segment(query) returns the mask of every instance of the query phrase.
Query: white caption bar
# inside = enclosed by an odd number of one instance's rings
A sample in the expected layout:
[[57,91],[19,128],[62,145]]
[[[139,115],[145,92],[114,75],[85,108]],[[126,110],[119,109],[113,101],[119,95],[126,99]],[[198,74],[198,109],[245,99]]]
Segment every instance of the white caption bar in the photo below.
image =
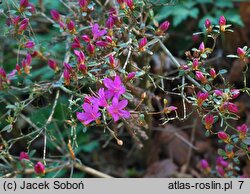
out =
[[172,178],[160,179],[147,178],[137,179],[114,179],[116,178],[104,179],[91,178],[85,179],[41,179],[36,178],[32,179],[0,179],[0,194],[9,193],[23,193],[28,194],[51,193],[60,192],[60,194],[68,193],[72,194],[76,193],[89,194],[105,194],[103,193],[112,194],[161,194],[171,193],[183,194],[185,193],[190,194],[199,193],[199,194],[212,192],[221,193],[235,194],[235,192],[240,193],[245,193],[250,191],[250,179],[221,179],[209,178],[203,179],[199,178],[189,179],[170,179]]

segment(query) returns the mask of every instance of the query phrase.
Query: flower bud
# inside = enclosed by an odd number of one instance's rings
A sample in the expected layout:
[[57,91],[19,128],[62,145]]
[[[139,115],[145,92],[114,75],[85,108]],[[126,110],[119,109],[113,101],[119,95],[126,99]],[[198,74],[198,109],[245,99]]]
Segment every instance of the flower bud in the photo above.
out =
[[65,85],[68,85],[66,86],[70,85],[70,74],[66,68],[63,73],[64,78],[65,82]]
[[193,61],[193,70],[198,70],[199,65],[199,61],[196,57]]
[[216,69],[212,68],[210,70],[210,75],[213,79],[216,78],[217,75],[215,70]]
[[170,25],[169,21],[166,21],[162,23],[156,31],[156,35],[163,35],[168,29]]
[[214,122],[214,116],[212,115],[206,115],[205,120],[205,127],[208,131],[209,130],[211,129]]
[[233,99],[237,98],[240,94],[240,90],[236,89],[232,89],[231,91],[231,95],[232,99]]
[[224,16],[220,16],[219,21],[220,31],[224,32],[226,27],[226,20]]
[[80,41],[78,37],[74,37],[73,43],[71,45],[72,48],[82,48]]
[[130,72],[127,76],[127,78],[125,79],[129,80],[133,79],[135,77],[136,73],[137,72]]
[[69,31],[71,34],[75,34],[76,30],[75,27],[75,23],[71,20],[67,23],[67,27]]
[[67,63],[65,61],[64,64],[63,62],[64,66],[69,73],[72,73],[73,71],[72,67]]
[[55,71],[58,71],[58,67],[56,61],[51,59],[49,59],[48,62],[49,67]]
[[82,11],[85,11],[83,12],[87,11],[88,1],[86,0],[78,0],[79,5]]
[[34,168],[34,169],[37,175],[38,174],[45,174],[45,167],[41,162],[37,162]]
[[109,62],[112,68],[115,68],[116,66],[115,59],[113,55],[110,55],[109,58]]
[[245,58],[246,51],[243,49],[239,47],[237,49],[237,53],[240,58],[243,59]]
[[36,45],[35,44],[33,41],[29,40],[25,43],[25,47],[28,48],[32,48]]
[[27,153],[25,152],[21,152],[19,156],[19,159],[20,161],[24,159],[29,160],[29,157]]
[[133,0],[126,0],[126,2],[127,6],[131,9],[134,9],[135,8]]
[[20,0],[20,7],[24,7],[25,8],[29,5],[29,1],[27,0]]
[[22,20],[18,29],[18,34],[22,34],[24,30],[25,31],[27,28],[29,23],[29,19],[26,18]]
[[163,110],[164,113],[167,114],[173,111],[177,110],[177,107],[173,106],[168,106],[170,107],[165,107]]
[[17,63],[15,69],[16,69],[19,75],[21,75],[21,69],[19,65]]
[[90,44],[87,45],[87,51],[88,51],[90,55],[94,55],[95,51],[95,46],[94,45],[90,43]]
[[145,46],[147,43],[147,38],[145,37],[141,39],[139,43],[139,51],[143,52],[144,50],[145,52]]
[[197,104],[200,108],[201,107],[204,101],[208,99],[209,93],[205,93],[199,92],[197,94]]
[[199,47],[199,50],[201,54],[205,52],[205,49],[204,42],[202,42]]
[[225,132],[221,131],[222,132],[218,132],[218,134],[217,134],[219,139],[223,140],[225,142],[229,142],[229,140],[230,140],[228,136]]
[[205,27],[208,28],[211,26],[211,21],[208,19],[206,19],[205,22]]
[[106,47],[110,44],[104,41],[96,41],[95,45],[99,47]]
[[50,11],[50,13],[54,21],[55,20],[57,22],[59,22],[61,18],[60,19],[60,15],[57,10],[53,9]]
[[200,161],[200,165],[203,170],[207,170],[205,169],[209,168],[209,165],[207,160],[203,159]]
[[196,76],[196,79],[202,82],[203,84],[207,82],[207,80],[205,76],[204,76],[202,72],[198,71],[195,72]]
[[84,35],[81,37],[83,41],[88,43],[89,41],[90,43],[90,39],[88,35]]
[[159,29],[163,32],[167,31],[170,25],[170,22],[168,21],[166,21],[162,23],[159,27]]
[[78,68],[81,73],[86,74],[87,74],[87,66],[84,64],[80,64]]

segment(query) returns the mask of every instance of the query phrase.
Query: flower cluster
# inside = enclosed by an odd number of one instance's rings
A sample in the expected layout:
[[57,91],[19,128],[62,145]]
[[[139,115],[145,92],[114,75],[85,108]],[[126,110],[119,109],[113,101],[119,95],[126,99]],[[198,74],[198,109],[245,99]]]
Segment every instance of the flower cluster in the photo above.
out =
[[105,88],[100,88],[98,92],[95,96],[89,96],[85,98],[82,107],[84,111],[85,112],[77,112],[77,116],[78,120],[82,122],[85,125],[87,125],[95,120],[98,125],[101,121],[98,119],[101,115],[99,108],[100,109],[101,108],[107,110],[109,115],[111,115],[115,122],[122,118],[129,118],[130,116],[130,112],[124,109],[128,105],[128,101],[125,99],[120,100],[122,94],[124,94],[126,90],[123,84],[122,83],[120,76],[116,75],[114,79],[115,80],[113,80],[109,78],[104,78],[103,82],[106,89],[105,91]]
[[[38,162],[34,165],[34,170],[36,174],[40,175],[44,175],[45,173],[45,166],[42,164],[44,163]],[[20,159],[21,164],[23,167],[24,169],[25,167],[25,163],[24,161],[30,162],[30,159],[28,153],[24,152],[21,152],[19,156],[19,161]]]

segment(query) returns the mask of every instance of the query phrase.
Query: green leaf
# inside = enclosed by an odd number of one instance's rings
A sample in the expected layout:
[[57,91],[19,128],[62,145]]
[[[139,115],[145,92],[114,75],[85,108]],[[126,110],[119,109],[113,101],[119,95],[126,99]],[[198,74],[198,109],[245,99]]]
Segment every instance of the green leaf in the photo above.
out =
[[82,150],[86,152],[90,153],[94,150],[99,147],[99,142],[97,141],[93,141],[89,143],[83,146],[82,145]]
[[222,74],[226,74],[227,72],[227,70],[225,69],[221,69],[218,73],[222,75]]
[[12,130],[13,128],[14,127],[10,124],[6,126],[0,131],[2,132],[7,131],[9,134]]
[[229,58],[240,58],[236,55],[231,54],[226,56]]
[[212,89],[210,85],[208,84],[206,84],[205,87],[206,90],[209,91]]
[[221,1],[222,0],[218,0],[214,2],[216,7],[223,8],[232,8],[233,6],[233,5],[232,1],[225,0]]
[[218,149],[218,153],[219,155],[224,157],[227,156],[225,151],[222,149]]

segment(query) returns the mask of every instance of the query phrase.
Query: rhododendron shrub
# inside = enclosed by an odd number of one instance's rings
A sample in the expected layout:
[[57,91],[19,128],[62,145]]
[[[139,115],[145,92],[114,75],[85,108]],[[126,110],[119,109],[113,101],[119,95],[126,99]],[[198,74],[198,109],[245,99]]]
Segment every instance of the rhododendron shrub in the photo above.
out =
[[[1,159],[7,167],[0,170],[3,177],[28,176],[56,176],[62,169],[72,175],[74,169],[99,177],[108,177],[116,174],[111,171],[100,172],[86,168],[84,156],[83,152],[93,153],[96,147],[109,149],[109,145],[116,146],[120,149],[132,144],[134,149],[142,150],[152,136],[152,132],[155,125],[163,127],[176,120],[181,121],[188,120],[198,114],[206,139],[215,138],[219,145],[217,160],[211,162],[202,157],[197,164],[205,176],[220,177],[238,177],[242,175],[239,171],[240,159],[250,160],[248,124],[244,123],[237,125],[231,123],[240,119],[240,108],[236,102],[237,98],[243,93],[249,94],[249,89],[246,82],[246,76],[250,51],[246,46],[235,48],[235,52],[227,57],[240,59],[245,65],[245,69],[242,75],[244,79],[244,87],[239,89],[227,83],[224,75],[226,71],[217,67],[212,67],[208,60],[212,55],[217,45],[217,41],[226,33],[233,33],[232,28],[224,16],[219,17],[217,23],[212,23],[209,19],[205,20],[203,32],[194,33],[204,38],[197,47],[185,52],[185,63],[180,63],[171,52],[171,45],[166,46],[167,38],[172,38],[168,33],[171,28],[171,23],[166,19],[158,23],[146,14],[155,12],[154,4],[141,0],[108,1],[104,5],[98,1],[82,0],[61,2],[64,10],[58,10],[52,6],[47,11],[43,6],[20,0],[18,5],[13,1],[6,1],[3,13],[5,24],[5,38],[10,40],[12,58],[11,62],[0,67],[0,86],[1,104],[4,108],[1,112]],[[167,72],[152,72],[151,62],[158,53],[165,54],[171,61],[175,73]],[[39,25],[52,34],[48,39],[39,33]],[[165,87],[168,80],[177,82],[177,87]],[[170,98],[181,98],[181,105],[172,104]],[[151,121],[157,117],[156,125]],[[224,84],[218,85],[218,80]],[[10,47],[5,49],[10,52]],[[158,96],[159,91],[163,94]]]

